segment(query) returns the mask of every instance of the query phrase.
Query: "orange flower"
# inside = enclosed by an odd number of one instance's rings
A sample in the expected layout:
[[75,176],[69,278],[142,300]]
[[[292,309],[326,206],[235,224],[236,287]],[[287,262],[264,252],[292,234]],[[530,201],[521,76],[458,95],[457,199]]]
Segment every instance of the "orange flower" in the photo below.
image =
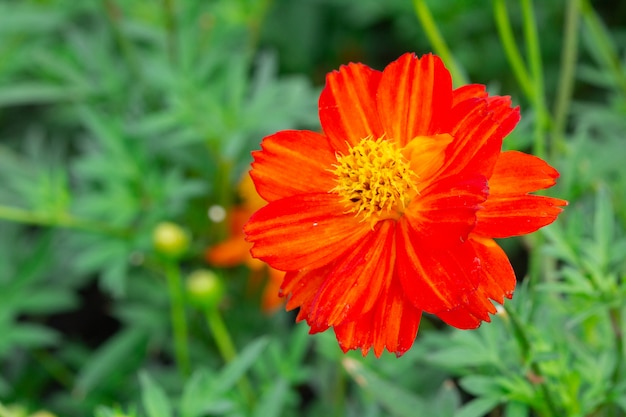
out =
[[239,185],[239,193],[242,199],[242,204],[231,211],[230,216],[230,236],[227,240],[207,249],[205,256],[206,260],[213,265],[221,267],[230,267],[242,264],[246,264],[251,269],[251,284],[255,290],[267,276],[267,281],[261,299],[261,308],[266,312],[271,312],[283,304],[283,299],[279,297],[279,289],[285,273],[271,268],[267,268],[266,264],[252,257],[250,253],[251,244],[245,241],[245,236],[243,230],[244,225],[251,215],[265,204],[264,200],[260,198],[255,189],[249,175],[245,175]]
[[512,296],[516,280],[508,258],[493,239],[530,233],[554,221],[567,201],[527,193],[552,186],[559,173],[541,159],[519,152],[501,152],[502,140],[519,122],[519,108],[512,108],[510,98],[488,95],[483,85],[469,85],[453,90],[449,72],[437,56],[405,54],[380,72],[361,64],[350,64],[328,74],[319,102],[319,115],[324,134],[307,131],[282,131],[263,139],[261,151],[255,151],[251,175],[259,194],[269,203],[255,213],[245,227],[248,241],[253,242],[252,255],[287,273],[280,289],[288,297],[287,309],[300,308],[297,320],[306,320],[314,334],[332,326],[343,351],[360,348],[364,356],[372,347],[377,357],[386,349],[400,356],[413,345],[423,311],[434,314],[451,325],[462,329],[476,328],[496,311],[490,299],[502,303]]

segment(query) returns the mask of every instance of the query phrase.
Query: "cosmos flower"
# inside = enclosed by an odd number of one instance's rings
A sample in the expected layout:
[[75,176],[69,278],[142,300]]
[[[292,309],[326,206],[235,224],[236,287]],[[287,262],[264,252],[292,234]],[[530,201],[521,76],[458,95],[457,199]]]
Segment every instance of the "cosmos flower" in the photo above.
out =
[[422,312],[433,314],[452,326],[463,329],[476,328],[496,311],[491,299],[499,303],[512,296],[516,281],[509,259],[493,239],[528,234],[554,221],[567,202],[559,199],[528,194],[554,185],[558,172],[541,159],[516,151],[501,152],[502,140],[520,120],[519,109],[511,107],[510,97],[490,96],[482,85],[468,85],[453,90],[450,74],[437,56],[405,54],[380,72],[354,62],[329,74],[319,100],[319,113],[323,134],[306,131],[282,131],[265,138],[255,156],[251,175],[258,192],[268,203],[254,214],[244,228],[249,242],[253,243],[252,255],[286,274],[280,290],[288,298],[287,309],[299,308],[297,319],[307,321],[312,334],[333,327],[342,350],[360,349],[365,356],[372,347],[377,357],[386,349],[400,356],[409,349],[415,340]]
[[269,267],[264,263],[252,257],[250,253],[251,244],[245,241],[245,236],[243,232],[243,226],[254,212],[265,205],[265,201],[259,197],[249,175],[244,175],[238,187],[242,203],[231,210],[229,218],[229,226],[230,236],[226,240],[208,248],[205,252],[205,258],[210,264],[220,267],[231,267],[244,264],[250,269],[250,290],[255,293],[260,286],[264,285],[261,298],[261,307],[264,312],[272,312],[285,303],[279,295],[279,289],[285,273]]

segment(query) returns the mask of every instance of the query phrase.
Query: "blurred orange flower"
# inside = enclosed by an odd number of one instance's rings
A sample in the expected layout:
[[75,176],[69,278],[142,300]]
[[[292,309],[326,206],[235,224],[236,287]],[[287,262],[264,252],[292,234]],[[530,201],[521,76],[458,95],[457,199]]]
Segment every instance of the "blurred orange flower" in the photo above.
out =
[[297,320],[306,320],[314,334],[332,326],[343,351],[360,348],[364,356],[372,347],[377,357],[386,349],[400,356],[413,345],[423,311],[434,314],[451,325],[463,329],[475,328],[497,311],[490,300],[502,303],[512,296],[516,281],[509,259],[493,239],[530,233],[554,221],[567,201],[528,193],[553,186],[559,173],[541,159],[519,152],[501,152],[502,139],[515,127],[520,117],[518,108],[512,108],[510,97],[490,96],[482,85],[468,85],[453,90],[450,74],[437,56],[405,54],[380,72],[354,62],[329,74],[319,100],[319,115],[324,134],[307,131],[282,131],[263,139],[261,151],[255,151],[251,175],[259,194],[269,203],[255,213],[245,227],[248,241],[253,243],[252,254],[278,270],[288,271],[280,289],[288,298],[287,309],[300,308]]
[[245,175],[240,182],[238,190],[242,200],[241,205],[233,208],[230,213],[229,224],[230,238],[206,250],[205,257],[210,264],[220,267],[233,267],[244,263],[251,269],[251,288],[256,291],[267,278],[261,300],[261,306],[264,312],[271,312],[285,303],[279,295],[279,289],[285,273],[269,267],[263,262],[252,257],[250,253],[251,244],[245,241],[245,235],[243,231],[243,227],[253,213],[267,203],[259,196],[249,175]]

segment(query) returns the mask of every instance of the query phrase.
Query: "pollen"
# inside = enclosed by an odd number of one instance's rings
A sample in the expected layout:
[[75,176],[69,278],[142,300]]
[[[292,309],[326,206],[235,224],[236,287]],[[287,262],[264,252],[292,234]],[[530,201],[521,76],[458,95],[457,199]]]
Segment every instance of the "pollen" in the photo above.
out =
[[370,221],[372,226],[378,221],[386,219],[399,219],[410,201],[417,193],[417,176],[410,168],[409,163],[400,150],[395,147],[393,143],[383,138],[376,139],[366,138],[349,149],[347,154],[336,154],[337,162],[332,171],[336,176],[336,186],[329,191],[338,194],[346,207],[346,213],[354,213],[363,217],[362,221]]

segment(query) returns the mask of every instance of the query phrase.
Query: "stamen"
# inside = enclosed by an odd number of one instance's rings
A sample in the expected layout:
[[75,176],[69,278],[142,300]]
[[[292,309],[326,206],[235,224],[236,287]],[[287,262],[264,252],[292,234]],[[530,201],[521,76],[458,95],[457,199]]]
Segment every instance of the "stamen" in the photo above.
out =
[[329,191],[339,194],[347,208],[346,213],[352,212],[363,217],[362,221],[370,221],[372,226],[380,220],[391,218],[396,219],[400,218],[409,202],[417,193],[416,183],[417,177],[412,171],[408,162],[392,142],[381,138],[374,140],[365,137],[360,143],[349,149],[347,155],[337,154],[337,164],[332,172],[336,175],[337,185]]

